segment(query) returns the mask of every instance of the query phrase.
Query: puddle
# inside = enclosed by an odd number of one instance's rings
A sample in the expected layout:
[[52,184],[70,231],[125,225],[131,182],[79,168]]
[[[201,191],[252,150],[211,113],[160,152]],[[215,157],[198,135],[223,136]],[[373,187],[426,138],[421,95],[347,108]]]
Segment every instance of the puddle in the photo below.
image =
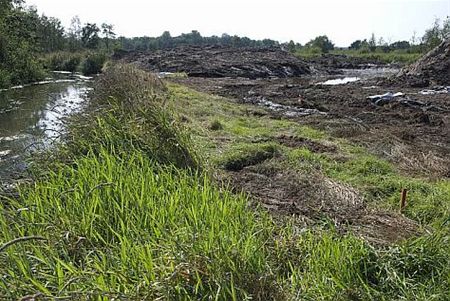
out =
[[327,115],[327,113],[320,111],[316,109],[312,109],[297,107],[290,106],[272,102],[263,97],[259,98],[245,98],[244,101],[248,103],[252,103],[260,106],[265,107],[273,111],[281,113],[288,117],[297,117],[313,115],[313,114],[320,115]]
[[347,84],[347,83],[359,81],[361,79],[358,77],[344,77],[346,78],[341,78],[328,80],[324,82],[318,84],[323,85],[336,85]]
[[450,86],[446,86],[448,87],[441,87],[438,89],[433,89],[423,90],[419,92],[418,93],[418,94],[423,95],[430,95],[441,94],[445,94],[450,93]]

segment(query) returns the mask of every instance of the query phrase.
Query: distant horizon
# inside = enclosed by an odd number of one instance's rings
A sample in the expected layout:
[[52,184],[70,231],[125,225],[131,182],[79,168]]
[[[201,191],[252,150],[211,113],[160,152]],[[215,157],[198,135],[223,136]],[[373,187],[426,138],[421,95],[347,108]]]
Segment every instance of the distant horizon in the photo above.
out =
[[126,3],[118,3],[104,0],[92,1],[82,0],[61,4],[61,0],[27,0],[26,5],[36,7],[39,13],[60,19],[63,25],[68,28],[73,17],[78,16],[82,23],[113,24],[117,35],[129,38],[138,37],[158,37],[165,31],[169,31],[173,37],[196,30],[206,37],[227,34],[259,40],[269,39],[284,43],[292,40],[303,45],[318,36],[327,35],[337,47],[344,48],[356,40],[369,39],[373,33],[377,39],[382,38],[389,43],[400,41],[410,41],[414,34],[418,38],[422,37],[426,29],[431,27],[435,19],[445,20],[450,14],[450,0],[444,0],[359,0],[345,0],[337,2],[330,0],[302,1],[280,0],[275,4],[267,0],[242,2],[238,0],[230,0],[226,2],[211,3],[205,0],[184,1],[180,0],[155,1],[151,4],[143,0],[130,0]]

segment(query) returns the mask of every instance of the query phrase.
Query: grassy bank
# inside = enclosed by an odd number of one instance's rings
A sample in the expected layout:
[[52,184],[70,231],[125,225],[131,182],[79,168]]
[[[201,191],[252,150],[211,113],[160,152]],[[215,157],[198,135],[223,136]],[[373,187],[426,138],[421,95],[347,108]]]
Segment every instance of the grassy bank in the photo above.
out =
[[[390,164],[343,140],[284,119],[273,119],[258,108],[237,104],[222,98],[196,92],[183,86],[163,83],[154,76],[127,66],[109,67],[96,85],[95,95],[86,114],[73,119],[65,144],[55,152],[45,154],[33,168],[35,184],[21,186],[19,198],[3,198],[0,203],[0,298],[13,299],[39,294],[44,298],[64,298],[80,300],[239,300],[444,300],[448,294],[449,281],[448,212],[448,182],[433,182],[401,176]],[[374,207],[395,208],[394,196],[398,195],[397,189],[409,183],[416,196],[406,214],[429,229],[426,233],[395,244],[377,246],[349,232],[343,234],[336,230],[331,222],[318,221],[307,228],[301,228],[295,216],[274,216],[253,202],[250,198],[217,181],[214,175],[260,163],[272,164],[299,174],[320,171],[327,177],[350,184],[363,192]],[[339,161],[336,154],[320,154],[305,148],[280,143],[278,137],[283,134],[332,145],[350,160]]]

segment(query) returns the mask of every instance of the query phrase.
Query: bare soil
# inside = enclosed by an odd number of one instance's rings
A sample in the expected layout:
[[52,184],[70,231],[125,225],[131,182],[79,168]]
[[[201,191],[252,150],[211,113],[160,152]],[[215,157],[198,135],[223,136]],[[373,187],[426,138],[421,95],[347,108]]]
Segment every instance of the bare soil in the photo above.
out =
[[160,72],[185,73],[191,77],[202,77],[206,78],[215,77],[244,77],[248,78],[287,77],[298,76],[312,73],[309,65],[300,59],[288,53],[277,48],[235,48],[216,46],[207,46],[203,47],[195,46],[185,46],[172,49],[150,52],[124,52],[116,55],[116,59],[134,63],[146,70],[154,72]]

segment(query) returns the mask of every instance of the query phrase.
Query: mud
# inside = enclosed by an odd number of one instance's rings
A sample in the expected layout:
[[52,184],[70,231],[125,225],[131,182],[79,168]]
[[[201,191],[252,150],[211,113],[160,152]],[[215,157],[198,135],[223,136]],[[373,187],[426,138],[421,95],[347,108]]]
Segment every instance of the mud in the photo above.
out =
[[168,50],[149,52],[123,52],[115,55],[115,59],[130,63],[131,62],[146,70],[158,73],[162,72],[185,73],[191,77],[202,77],[207,78],[216,77],[240,77],[254,79],[258,78],[279,77],[283,78],[288,77],[299,76],[312,73],[309,65],[302,60],[288,53],[277,48],[238,48],[215,46],[200,47],[198,46],[184,46]]

